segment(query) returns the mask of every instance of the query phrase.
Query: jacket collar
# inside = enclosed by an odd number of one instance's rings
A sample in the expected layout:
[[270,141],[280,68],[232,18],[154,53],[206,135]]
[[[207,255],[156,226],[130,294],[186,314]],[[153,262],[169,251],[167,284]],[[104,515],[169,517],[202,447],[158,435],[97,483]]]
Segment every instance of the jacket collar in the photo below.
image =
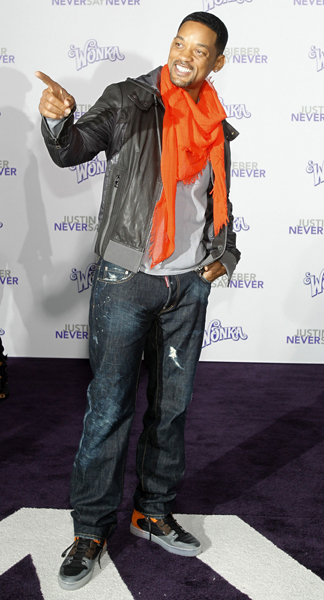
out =
[[[152,105],[156,98],[162,103],[160,91],[160,81],[162,66],[160,66],[152,71],[135,79],[129,77],[126,81],[131,81],[136,86],[132,92],[128,96],[136,105],[139,109],[147,111]],[[147,96],[149,92],[150,96]]]

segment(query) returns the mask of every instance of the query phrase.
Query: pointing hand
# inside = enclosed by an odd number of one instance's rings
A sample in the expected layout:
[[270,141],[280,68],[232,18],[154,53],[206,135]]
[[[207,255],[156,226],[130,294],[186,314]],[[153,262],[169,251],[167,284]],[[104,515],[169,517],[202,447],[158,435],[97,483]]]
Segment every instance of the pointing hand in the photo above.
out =
[[67,91],[45,74],[37,70],[35,74],[47,87],[42,94],[39,106],[39,110],[42,115],[48,118],[55,119],[61,119],[69,115],[75,104],[75,99]]

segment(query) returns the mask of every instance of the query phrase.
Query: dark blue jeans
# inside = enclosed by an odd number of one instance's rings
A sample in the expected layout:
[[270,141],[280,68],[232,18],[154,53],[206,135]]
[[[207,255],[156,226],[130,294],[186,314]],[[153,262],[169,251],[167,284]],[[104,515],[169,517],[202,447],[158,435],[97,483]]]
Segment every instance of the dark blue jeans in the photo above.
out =
[[171,511],[175,495],[175,486],[183,477],[185,465],[184,442],[184,430],[187,407],[191,399],[194,377],[202,345],[206,309],[211,285],[194,271],[184,274],[165,277],[130,272],[100,259],[94,277],[90,308],[90,360],[94,378],[88,387],[88,402],[80,444],[73,467],[71,501],[76,536],[105,538],[110,536],[117,523],[116,509],[121,502],[125,464],[129,435],[134,413],[139,375],[143,351],[149,375],[147,393],[148,407],[143,420],[144,428],[138,443],[137,454],[137,474],[139,483],[134,496],[134,507],[147,516],[159,517],[167,515]]

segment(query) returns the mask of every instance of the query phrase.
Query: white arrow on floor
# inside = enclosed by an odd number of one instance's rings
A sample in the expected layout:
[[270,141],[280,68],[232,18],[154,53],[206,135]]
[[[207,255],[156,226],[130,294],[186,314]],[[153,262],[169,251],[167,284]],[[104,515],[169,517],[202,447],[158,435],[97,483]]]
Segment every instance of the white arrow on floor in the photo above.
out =
[[57,578],[59,567],[62,561],[61,555],[63,550],[68,547],[73,539],[73,531],[70,511],[66,510],[22,508],[14,514],[0,522],[0,538],[6,549],[0,556],[0,575],[16,564],[26,556],[31,555],[38,575],[44,600],[74,600],[87,600],[91,597],[100,600],[110,598],[116,600],[133,600],[133,596],[119,574],[114,564],[106,552],[101,557],[101,568],[96,564],[91,582],[74,593],[62,590],[59,586]]
[[311,571],[307,569],[280,549],[237,516],[207,515],[182,515],[179,521],[184,528],[190,531],[200,539],[206,550],[197,557],[252,600],[324,600],[324,582]]
[[[236,516],[202,515],[175,515],[183,527],[191,532],[202,541],[204,551],[198,558],[252,600],[324,600],[324,582],[312,572],[301,565]],[[45,600],[71,600],[71,592],[66,592],[59,587],[57,581],[57,572],[61,561],[60,556],[62,550],[70,544],[73,535],[70,514],[68,510],[40,509],[24,508],[0,522],[0,538],[6,551],[0,554],[0,576],[30,553],[40,581],[41,589]],[[102,570],[96,565],[93,577],[90,583],[77,591],[77,600],[88,600],[90,596],[100,600],[107,600],[107,593],[114,600],[133,600],[133,596],[106,552],[101,560]]]

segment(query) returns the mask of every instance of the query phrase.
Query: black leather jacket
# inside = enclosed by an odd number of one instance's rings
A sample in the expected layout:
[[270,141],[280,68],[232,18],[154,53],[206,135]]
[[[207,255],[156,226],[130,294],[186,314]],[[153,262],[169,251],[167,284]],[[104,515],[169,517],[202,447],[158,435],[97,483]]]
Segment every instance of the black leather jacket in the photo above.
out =
[[[91,160],[101,151],[105,151],[107,159],[107,167],[104,181],[102,201],[99,218],[100,223],[95,248],[96,253],[105,259],[131,271],[136,272],[140,267],[144,250],[149,240],[154,209],[162,191],[162,183],[160,170],[161,144],[164,109],[159,90],[161,66],[150,73],[135,80],[131,79],[107,87],[94,106],[73,125],[73,114],[63,121],[63,125],[57,138],[51,132],[45,119],[42,120],[42,132],[49,152],[54,162],[61,167],[69,167]],[[209,194],[204,240],[208,253],[205,264],[221,258],[230,276],[241,256],[236,247],[236,236],[233,230],[232,206],[228,199],[229,225],[223,228],[216,239],[213,232],[212,213],[212,200]],[[234,139],[239,133],[224,120],[226,181],[228,192],[230,184],[230,158],[229,141]]]

